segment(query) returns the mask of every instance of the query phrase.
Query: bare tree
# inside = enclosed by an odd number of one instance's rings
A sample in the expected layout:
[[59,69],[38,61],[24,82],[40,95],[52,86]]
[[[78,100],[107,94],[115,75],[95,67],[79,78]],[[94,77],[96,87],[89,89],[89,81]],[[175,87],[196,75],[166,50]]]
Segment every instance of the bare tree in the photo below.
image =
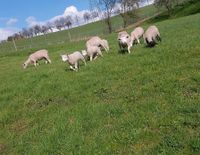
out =
[[57,21],[56,19],[54,23],[56,28],[60,31],[62,29],[62,25],[60,24],[60,20],[58,18]]
[[26,38],[30,37],[29,32],[29,30],[25,28],[23,28],[21,32],[22,35]]
[[91,18],[95,19],[95,18],[99,17],[99,15],[98,11],[92,11],[91,14]]
[[72,21],[73,23],[72,17],[68,15],[68,16],[65,17],[65,26],[69,27],[67,28],[69,29],[72,25]]
[[64,30],[65,26],[66,21],[64,17],[62,17],[59,19],[60,25]]
[[80,22],[80,18],[77,14],[74,18],[75,21],[77,25],[80,25],[79,20]]
[[129,23],[132,19],[136,18],[137,14],[136,16],[136,10],[139,6],[139,1],[141,0],[119,0],[120,7],[119,12],[120,10],[120,16],[122,17],[123,21],[123,27],[125,28]]
[[41,27],[41,31],[43,34],[47,34],[48,30],[48,27],[44,25]]
[[52,32],[53,32],[53,28],[52,30],[53,24],[51,22],[47,22],[46,25],[47,29],[51,31]]
[[94,3],[98,6],[96,7],[103,12],[105,13],[103,14],[105,19],[105,23],[107,24],[109,33],[113,32],[112,31],[112,28],[111,17],[113,13],[114,9],[114,7],[115,7],[118,0],[96,0],[96,3]]
[[33,28],[35,36],[36,34],[37,36],[40,32],[41,34],[41,29],[40,25],[35,25]]
[[84,21],[88,23],[89,19],[90,21],[91,16],[89,12],[85,12],[83,16],[84,20]]
[[154,2],[155,6],[159,8],[160,7],[165,7],[167,9],[168,13],[168,15],[170,15],[172,10],[175,5],[176,3],[177,5],[177,0],[155,0]]
[[19,33],[14,33],[11,37],[12,39],[17,40],[22,39],[24,37]]
[[72,25],[72,21],[73,23],[72,17],[68,15],[67,17],[66,15],[65,22],[65,26],[69,27],[68,28],[68,35],[70,42],[71,40],[71,34],[69,29]]

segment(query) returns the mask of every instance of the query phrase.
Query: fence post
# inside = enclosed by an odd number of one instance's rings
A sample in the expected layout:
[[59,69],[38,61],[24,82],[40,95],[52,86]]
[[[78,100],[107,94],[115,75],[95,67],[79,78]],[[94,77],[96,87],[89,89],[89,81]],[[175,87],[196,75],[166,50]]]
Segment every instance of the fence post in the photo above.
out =
[[71,43],[71,35],[69,29],[68,30],[68,36]]
[[12,38],[13,43],[15,51],[17,51],[17,47],[14,39]]
[[32,41],[32,37],[30,37],[30,47],[31,49],[33,45]]

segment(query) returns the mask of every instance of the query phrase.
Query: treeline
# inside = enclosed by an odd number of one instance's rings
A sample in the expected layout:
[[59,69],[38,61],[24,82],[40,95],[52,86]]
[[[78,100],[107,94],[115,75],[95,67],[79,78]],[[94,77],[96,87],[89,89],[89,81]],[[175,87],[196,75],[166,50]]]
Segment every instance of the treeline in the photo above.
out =
[[[115,15],[119,15],[122,17],[123,21],[123,26],[124,28],[128,25],[134,20],[131,20],[137,17],[137,11],[136,11],[140,6],[142,4],[148,4],[152,2],[151,0],[90,0],[90,10],[92,11],[85,12],[82,17],[81,17],[77,15],[70,15],[63,17],[61,17],[51,22],[50,21],[43,25],[38,25],[38,24],[28,28],[24,28],[19,32],[12,35],[7,38],[7,41],[12,41],[13,39],[16,40],[24,38],[30,38],[34,36],[43,35],[56,31],[60,31],[62,30],[71,28],[73,26],[79,26],[82,22],[87,23],[90,21],[100,20],[104,20],[105,24],[107,25],[107,29],[110,34],[113,30],[112,26],[111,17]],[[162,7],[166,8],[169,14],[170,14],[171,10],[177,5],[183,4],[184,2],[189,0],[155,0],[153,4],[159,8]]]

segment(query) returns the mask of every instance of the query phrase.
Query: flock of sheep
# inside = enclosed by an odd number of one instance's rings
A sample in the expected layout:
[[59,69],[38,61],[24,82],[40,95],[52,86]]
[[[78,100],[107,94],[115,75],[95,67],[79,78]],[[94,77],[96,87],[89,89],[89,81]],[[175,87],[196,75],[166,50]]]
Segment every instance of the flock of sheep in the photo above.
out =
[[[86,43],[86,50],[78,51],[71,53],[73,54],[69,54],[61,55],[61,57],[63,62],[68,62],[69,66],[70,64],[70,69],[74,71],[78,71],[79,65],[79,61],[83,61],[86,66],[86,59],[88,59],[91,61],[96,59],[99,55],[103,57],[102,51],[104,50],[104,51],[108,52],[109,50],[109,46],[108,41],[97,36],[90,38]],[[154,26],[150,26],[145,32],[142,27],[138,27],[133,30],[133,31],[130,36],[126,31],[119,32],[118,37],[118,42],[120,50],[121,51],[127,50],[129,54],[131,52],[131,48],[135,42],[140,43],[139,39],[143,36],[144,41],[148,47],[154,47],[157,43],[157,41],[161,41],[161,39],[159,31],[157,27],[153,25]],[[46,60],[46,63],[51,63],[47,50],[39,50],[29,56],[27,60],[24,62],[23,67],[26,68],[31,62],[35,66],[39,65],[38,61],[44,59]]]

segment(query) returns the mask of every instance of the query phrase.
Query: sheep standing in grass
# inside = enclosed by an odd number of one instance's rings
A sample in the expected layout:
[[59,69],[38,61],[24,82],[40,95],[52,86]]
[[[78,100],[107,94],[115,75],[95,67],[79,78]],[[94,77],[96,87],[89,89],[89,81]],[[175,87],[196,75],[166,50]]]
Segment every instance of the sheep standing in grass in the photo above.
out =
[[94,46],[88,46],[90,47],[86,50],[83,50],[82,53],[83,56],[86,57],[88,56],[90,59],[90,61],[95,60],[98,56],[99,54],[102,58],[103,56],[103,55],[100,49],[100,47]]
[[105,47],[106,52],[110,51],[109,50],[109,45],[107,40],[103,39],[102,42],[104,49]]
[[153,25],[154,26],[150,26],[146,31],[143,36],[144,40],[144,42],[148,45],[146,46],[153,47],[157,44],[156,41],[156,40],[161,41],[161,39],[159,31],[157,27]]
[[132,46],[132,40],[130,36],[126,31],[123,31],[119,33],[118,36],[118,43],[121,51],[125,49],[129,50],[128,51],[129,54],[130,52],[130,50]]
[[102,49],[108,52],[109,48],[109,46],[107,40],[102,40],[100,37],[96,36],[91,38],[86,42],[86,49],[90,48],[92,46],[100,47]]
[[142,27],[138,27],[136,28],[131,32],[131,36],[133,43],[137,40],[137,43],[140,44],[140,40],[139,39],[143,36],[144,32],[144,29]]
[[25,61],[23,65],[24,69],[29,65],[27,64],[29,64],[33,63],[35,67],[40,64],[38,62],[38,61],[44,59],[46,60],[46,63],[51,63],[51,60],[49,58],[48,51],[44,49],[42,50],[36,51],[35,53],[31,54],[27,60]]
[[73,53],[68,55],[67,54],[65,55],[61,55],[62,61],[64,62],[68,62],[70,66],[70,70],[71,69],[74,71],[78,71],[79,66],[79,62],[80,60],[84,62],[85,66],[86,64],[86,62],[84,56],[81,54],[82,53],[77,51]]

